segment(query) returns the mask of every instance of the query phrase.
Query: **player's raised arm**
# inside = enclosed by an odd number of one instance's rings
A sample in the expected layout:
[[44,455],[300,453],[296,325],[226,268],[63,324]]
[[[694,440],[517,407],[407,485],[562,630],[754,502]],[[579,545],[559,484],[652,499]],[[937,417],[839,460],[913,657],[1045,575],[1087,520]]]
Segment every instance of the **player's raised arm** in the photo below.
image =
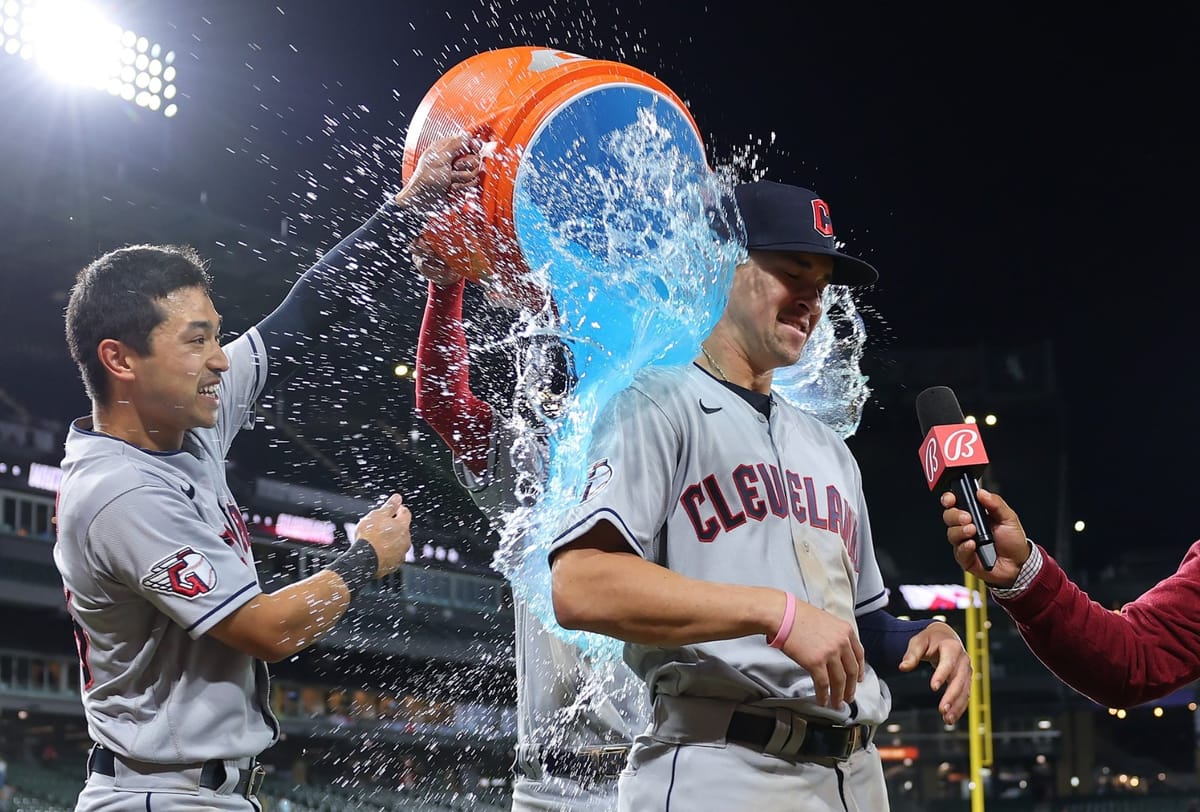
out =
[[462,319],[462,310],[465,279],[449,270],[444,262],[419,239],[412,246],[414,266],[429,280],[427,300],[418,339],[416,365],[416,408],[418,413],[438,434],[457,457],[477,476],[485,472],[493,420],[493,408],[474,394],[469,385],[469,355]]
[[464,135],[438,140],[423,153],[407,185],[361,226],[322,257],[299,278],[283,302],[256,326],[268,349],[271,375],[267,385],[276,386],[303,364],[307,344],[334,323],[355,314],[384,285],[393,279],[394,270],[428,217],[435,214],[455,196],[479,184],[480,165],[473,140]]

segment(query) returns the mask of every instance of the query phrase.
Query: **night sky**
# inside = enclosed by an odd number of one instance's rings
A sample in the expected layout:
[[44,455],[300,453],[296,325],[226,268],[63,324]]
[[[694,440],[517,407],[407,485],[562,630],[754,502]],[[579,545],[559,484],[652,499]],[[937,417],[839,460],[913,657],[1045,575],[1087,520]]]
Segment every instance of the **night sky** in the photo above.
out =
[[[1097,568],[1126,547],[1161,548],[1177,559],[1200,531],[1192,515],[1187,461],[1200,451],[1200,430],[1188,419],[1199,394],[1193,352],[1197,167],[1194,84],[1200,70],[1197,12],[1178,9],[1068,12],[968,3],[936,11],[925,4],[575,2],[209,2],[117,1],[103,4],[110,18],[178,50],[182,102],[178,118],[150,117],[102,94],[46,94],[35,89],[27,64],[0,53],[0,85],[10,113],[0,125],[1,140],[42,156],[42,200],[72,165],[114,155],[130,158],[130,175],[170,196],[196,201],[203,190],[210,210],[233,221],[272,231],[286,215],[307,245],[328,247],[398,183],[406,124],[425,92],[446,68],[485,48],[540,44],[631,64],[656,75],[687,101],[717,165],[753,151],[770,178],[812,186],[830,203],[839,239],[880,268],[881,282],[862,296],[871,332],[867,365],[884,377],[895,356],[917,350],[981,347],[986,356],[1003,357],[1006,348],[1050,343],[1068,431],[1063,447],[1069,460],[1071,513],[1089,521],[1075,553],[1081,566]],[[65,353],[27,348],[61,346],[61,302],[29,280],[18,292],[11,257],[0,303],[0,332],[17,351],[3,363],[4,388],[46,416],[67,420],[86,409]],[[927,546],[937,541],[936,518],[916,466],[917,429],[910,382],[879,389],[853,446],[863,459],[877,537],[893,502],[915,505]],[[1055,435],[1044,419],[1003,421],[988,443],[1000,477],[1039,518],[1053,506]],[[34,253],[22,259],[23,270],[61,292],[75,273]],[[252,318],[273,305],[260,294],[242,304]],[[954,574],[942,549],[932,546],[939,574]],[[1045,538],[1053,528],[1030,526],[1029,534]],[[92,246],[94,256],[118,243]],[[296,273],[314,257],[296,259]]]

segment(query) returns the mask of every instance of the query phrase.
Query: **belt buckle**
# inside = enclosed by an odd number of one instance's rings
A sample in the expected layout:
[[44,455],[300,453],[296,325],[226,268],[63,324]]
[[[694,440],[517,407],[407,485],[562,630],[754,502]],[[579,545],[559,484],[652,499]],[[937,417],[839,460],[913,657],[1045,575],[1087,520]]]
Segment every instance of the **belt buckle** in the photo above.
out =
[[841,754],[838,756],[838,760],[843,761],[848,760],[858,748],[862,735],[862,725],[853,725],[846,728],[847,734]]
[[859,747],[864,747],[870,743],[870,727],[865,724],[830,724],[830,728],[837,730],[845,730],[846,734],[840,753],[833,753],[833,757],[843,763],[852,756]]
[[607,745],[595,745],[582,747],[577,750],[579,755],[594,757],[602,757],[610,755],[626,755],[631,747],[627,744],[609,744]]
[[266,771],[264,766],[260,764],[255,764],[251,771],[250,777],[248,781],[245,796],[248,799],[255,798],[262,785],[265,778]]
[[576,750],[577,757],[588,759],[591,763],[585,766],[583,771],[586,775],[580,776],[579,781],[585,785],[595,785],[606,779],[610,779],[619,776],[630,747],[626,744],[589,745]]

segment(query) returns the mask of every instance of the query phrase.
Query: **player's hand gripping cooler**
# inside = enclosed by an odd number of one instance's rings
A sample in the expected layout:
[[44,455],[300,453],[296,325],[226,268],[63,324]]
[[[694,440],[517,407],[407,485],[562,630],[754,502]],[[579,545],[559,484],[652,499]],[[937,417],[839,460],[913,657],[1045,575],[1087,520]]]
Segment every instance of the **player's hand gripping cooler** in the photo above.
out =
[[[413,172],[423,150],[437,138],[465,131],[483,141],[484,173],[479,190],[430,219],[421,240],[459,274],[484,284],[492,298],[515,310],[520,330],[557,336],[569,348],[576,385],[554,414],[541,414],[552,427],[548,480],[537,513],[548,536],[518,550],[502,548],[499,564],[543,621],[559,631],[548,602],[549,578],[545,558],[553,526],[581,472],[592,425],[601,406],[647,364],[687,364],[723,310],[733,270],[741,254],[735,210],[724,203],[724,188],[708,166],[701,134],[682,101],[662,82],[637,68],[545,48],[519,47],[481,53],[453,67],[430,89],[415,114],[405,145],[404,176]],[[504,537],[529,532],[525,517],[514,516]]]

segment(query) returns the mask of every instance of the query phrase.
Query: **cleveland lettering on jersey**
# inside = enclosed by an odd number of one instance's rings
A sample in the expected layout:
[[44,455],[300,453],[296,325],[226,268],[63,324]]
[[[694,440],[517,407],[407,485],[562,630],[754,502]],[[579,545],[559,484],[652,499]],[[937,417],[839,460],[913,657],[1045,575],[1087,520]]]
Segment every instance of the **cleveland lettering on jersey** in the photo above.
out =
[[227,503],[222,509],[226,519],[226,527],[221,537],[238,555],[244,564],[250,560],[251,550],[251,544],[248,529],[241,511],[233,504]]
[[722,532],[732,533],[749,521],[786,520],[790,515],[795,521],[839,536],[845,544],[856,571],[859,567],[858,518],[835,484],[817,484],[812,478],[789,470],[781,472],[776,464],[761,463],[737,465],[728,478],[734,484],[727,494],[716,474],[709,474],[683,488],[679,501],[696,533],[697,540],[704,543],[713,543]]

